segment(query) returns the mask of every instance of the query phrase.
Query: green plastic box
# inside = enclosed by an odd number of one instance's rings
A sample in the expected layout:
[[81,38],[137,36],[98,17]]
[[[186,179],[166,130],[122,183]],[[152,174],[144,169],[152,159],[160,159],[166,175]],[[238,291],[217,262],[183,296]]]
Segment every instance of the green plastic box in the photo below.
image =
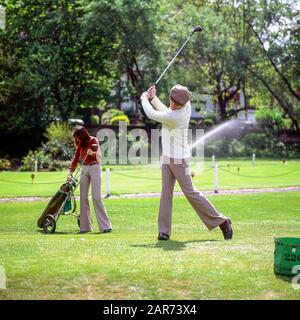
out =
[[283,237],[281,238],[275,238],[274,266],[274,270],[275,274],[286,276],[294,276],[297,274],[292,272],[293,267],[298,266],[300,271],[300,238]]

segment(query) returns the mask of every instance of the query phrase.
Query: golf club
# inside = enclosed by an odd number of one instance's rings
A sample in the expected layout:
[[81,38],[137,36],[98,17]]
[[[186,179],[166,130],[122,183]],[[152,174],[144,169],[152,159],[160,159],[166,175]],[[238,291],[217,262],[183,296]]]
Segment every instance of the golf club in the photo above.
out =
[[173,63],[176,58],[180,53],[186,45],[191,38],[194,33],[197,32],[202,32],[204,30],[202,26],[197,26],[193,28],[187,39],[182,46],[177,52],[174,57],[162,73],[156,81],[155,83],[155,87],[157,85],[166,72]]

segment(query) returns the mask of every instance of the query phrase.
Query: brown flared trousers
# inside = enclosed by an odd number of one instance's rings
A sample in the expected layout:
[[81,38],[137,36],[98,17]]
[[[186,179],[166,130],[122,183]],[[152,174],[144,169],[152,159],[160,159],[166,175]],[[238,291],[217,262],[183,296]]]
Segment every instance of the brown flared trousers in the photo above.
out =
[[92,199],[98,223],[100,230],[104,230],[111,229],[111,224],[109,219],[107,215],[106,209],[103,204],[101,198],[101,167],[98,163],[98,165],[87,166],[83,165],[82,170],[80,184],[80,231],[85,232],[92,231],[92,226],[90,209],[88,196],[89,190],[90,184],[92,188]]
[[206,227],[210,230],[218,226],[228,219],[228,218],[222,215],[203,194],[194,188],[189,170],[188,162],[183,159],[178,160],[168,158],[163,160],[162,169],[162,189],[158,221],[159,232],[164,233],[170,236],[171,235],[172,213],[172,203],[174,187],[176,180],[177,180],[184,194]]

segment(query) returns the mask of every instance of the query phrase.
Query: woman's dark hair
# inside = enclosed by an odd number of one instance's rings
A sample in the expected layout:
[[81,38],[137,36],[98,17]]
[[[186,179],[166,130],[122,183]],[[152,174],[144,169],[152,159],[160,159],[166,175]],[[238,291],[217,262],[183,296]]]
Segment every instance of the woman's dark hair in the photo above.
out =
[[82,126],[77,126],[74,131],[73,136],[78,142],[77,146],[83,147],[87,147],[89,143],[90,139],[90,136],[86,128]]

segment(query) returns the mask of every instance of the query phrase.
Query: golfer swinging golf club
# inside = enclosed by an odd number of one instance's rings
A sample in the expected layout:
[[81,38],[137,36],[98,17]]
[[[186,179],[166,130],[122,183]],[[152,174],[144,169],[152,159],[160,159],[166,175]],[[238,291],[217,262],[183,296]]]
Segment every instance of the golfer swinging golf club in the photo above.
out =
[[159,231],[158,240],[168,240],[171,234],[172,212],[172,201],[175,182],[177,180],[184,194],[200,218],[209,230],[219,226],[222,231],[225,240],[231,240],[233,233],[231,225],[231,220],[220,213],[203,194],[194,188],[189,170],[188,161],[190,157],[190,150],[188,142],[188,128],[191,115],[191,107],[190,102],[191,94],[187,88],[178,84],[171,89],[169,98],[170,102],[169,108],[164,105],[156,95],[156,91],[155,87],[150,87],[147,92],[144,92],[141,97],[142,106],[147,116],[153,120],[162,123],[162,147],[163,151],[162,164],[162,188],[158,221],[158,227]]
[[92,195],[93,203],[96,215],[100,230],[104,233],[107,233],[112,231],[111,223],[107,215],[106,209],[103,204],[101,198],[101,152],[99,143],[97,138],[90,136],[86,128],[79,126],[75,130],[73,136],[75,140],[75,144],[76,150],[68,171],[68,180],[72,178],[72,175],[76,168],[80,158],[83,162],[80,181],[80,232],[83,233],[92,231],[92,226],[88,194],[90,183],[92,186]]

